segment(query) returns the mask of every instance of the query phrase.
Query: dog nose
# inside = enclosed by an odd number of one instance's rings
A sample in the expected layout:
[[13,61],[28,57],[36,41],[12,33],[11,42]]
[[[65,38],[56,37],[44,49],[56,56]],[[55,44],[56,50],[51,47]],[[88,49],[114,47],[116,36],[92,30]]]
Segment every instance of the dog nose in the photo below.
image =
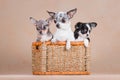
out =
[[38,32],[41,34],[42,34],[42,31]]
[[59,24],[56,24],[56,27],[59,28],[60,28]]
[[44,30],[47,28],[44,26],[43,29]]
[[88,33],[87,36],[89,36]]

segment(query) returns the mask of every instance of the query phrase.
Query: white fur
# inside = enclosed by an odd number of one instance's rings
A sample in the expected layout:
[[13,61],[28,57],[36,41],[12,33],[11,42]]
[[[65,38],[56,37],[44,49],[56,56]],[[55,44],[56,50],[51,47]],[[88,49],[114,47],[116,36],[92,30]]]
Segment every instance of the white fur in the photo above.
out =
[[75,41],[84,41],[86,39],[84,38],[79,36]]
[[86,48],[87,47],[89,46],[89,42],[87,38],[85,37],[80,37],[79,35],[78,39],[74,40],[77,41],[83,41]]
[[56,30],[58,31],[56,31],[52,40],[52,42],[61,41],[67,41],[66,45],[66,49],[69,50],[71,48],[70,41],[74,41],[75,39],[74,40],[74,35],[71,29],[71,26],[69,25],[71,25],[69,21],[68,23],[64,24],[61,23],[60,26],[62,28],[58,29]]
[[[61,41],[66,41],[66,48],[68,51],[71,47],[70,41],[74,41],[75,39],[74,40],[74,35],[71,29],[71,24],[69,20],[70,19],[72,18],[75,13],[76,13],[77,9],[76,8],[67,12],[58,12],[56,13],[52,12],[48,12],[52,18],[53,16],[55,21],[57,28],[58,26],[57,30],[54,35],[52,41],[51,39],[52,42]],[[64,18],[65,21],[63,21]]]
[[[96,22],[86,23],[86,25],[88,29],[88,32],[86,34],[83,34],[80,32],[81,30],[78,32],[79,37],[75,41],[83,41],[85,46],[85,47],[89,47],[89,41],[88,39],[91,31],[91,32],[92,28],[96,27],[97,26],[97,23]],[[90,24],[92,24],[90,25]],[[93,25],[91,26],[91,25]]]
[[40,40],[42,42],[48,41],[52,39],[52,35],[50,36],[46,35],[48,34],[40,35],[38,32],[37,39]]
[[[87,33],[89,35],[90,34],[89,31],[85,34],[81,34],[81,32],[79,32],[79,36],[78,39],[74,40],[77,41],[83,41],[86,48],[87,47],[89,46],[89,42],[87,38],[88,38]],[[89,25],[87,24],[86,24],[89,30],[91,29]]]
[[[40,41],[43,42],[48,41],[52,39],[52,34],[50,33],[51,34],[47,34],[47,33],[49,29],[49,26],[48,28],[47,26],[45,30],[41,29],[42,32],[42,33],[41,35],[39,31],[41,30],[37,30],[37,37],[36,41]],[[48,21],[41,20],[38,21],[32,17],[30,17],[31,22],[37,27],[35,28],[37,28],[41,27],[42,29],[43,24],[45,26],[45,25],[50,23],[47,22],[50,20],[48,19],[47,18]],[[49,30],[49,32],[50,32],[50,31]]]
[[84,43],[85,47],[88,47],[89,46],[89,42],[88,39],[84,39]]

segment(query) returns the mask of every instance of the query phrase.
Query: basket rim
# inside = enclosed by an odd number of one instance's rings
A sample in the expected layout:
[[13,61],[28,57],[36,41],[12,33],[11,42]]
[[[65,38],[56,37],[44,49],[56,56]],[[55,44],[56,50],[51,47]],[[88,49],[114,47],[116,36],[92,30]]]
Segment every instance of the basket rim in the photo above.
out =
[[[54,43],[50,42],[52,41],[47,41],[45,42],[32,42],[32,46],[34,46],[41,45],[45,43],[47,45],[59,45],[63,46],[66,45],[66,41],[58,41]],[[84,44],[84,42],[82,41],[71,41],[71,45],[74,46],[79,46],[79,45],[83,46]]]

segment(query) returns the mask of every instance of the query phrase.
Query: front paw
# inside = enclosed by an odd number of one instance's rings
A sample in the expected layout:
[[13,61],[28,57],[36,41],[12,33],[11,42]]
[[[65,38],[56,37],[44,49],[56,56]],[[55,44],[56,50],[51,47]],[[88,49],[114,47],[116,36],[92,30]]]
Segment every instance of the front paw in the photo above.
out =
[[44,42],[46,41],[42,39],[39,41]]
[[69,44],[66,45],[66,50],[69,50],[71,47],[71,45]]
[[84,41],[84,43],[85,47],[89,47],[89,42],[86,38]]
[[56,42],[56,39],[52,39],[51,42],[54,43]]

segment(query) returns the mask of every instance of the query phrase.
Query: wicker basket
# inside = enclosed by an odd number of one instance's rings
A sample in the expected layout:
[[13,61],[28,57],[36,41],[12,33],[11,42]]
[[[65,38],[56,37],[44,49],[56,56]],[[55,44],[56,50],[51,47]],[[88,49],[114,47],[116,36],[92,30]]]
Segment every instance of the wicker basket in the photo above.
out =
[[71,49],[67,51],[65,48],[66,42],[58,42],[54,43],[48,42],[41,43],[43,42],[33,42],[32,45],[32,66],[33,74],[90,74],[89,71],[89,55],[90,53],[89,48],[85,48],[83,44],[83,42],[71,42],[72,47],[71,48]]

